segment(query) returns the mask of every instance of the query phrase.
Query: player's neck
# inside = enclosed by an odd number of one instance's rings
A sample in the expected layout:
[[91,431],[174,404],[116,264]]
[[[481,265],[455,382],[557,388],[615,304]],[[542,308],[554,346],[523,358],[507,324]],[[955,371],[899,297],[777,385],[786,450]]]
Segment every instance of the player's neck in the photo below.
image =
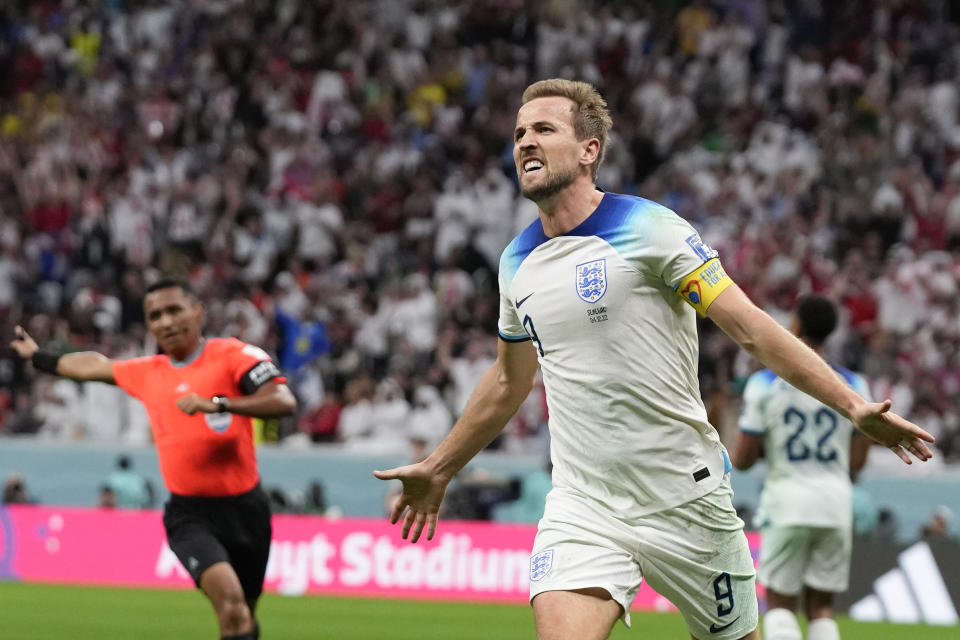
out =
[[604,194],[598,190],[591,180],[578,180],[562,191],[551,198],[537,203],[541,222],[546,236],[552,238],[568,232],[578,226],[592,214],[600,204]]

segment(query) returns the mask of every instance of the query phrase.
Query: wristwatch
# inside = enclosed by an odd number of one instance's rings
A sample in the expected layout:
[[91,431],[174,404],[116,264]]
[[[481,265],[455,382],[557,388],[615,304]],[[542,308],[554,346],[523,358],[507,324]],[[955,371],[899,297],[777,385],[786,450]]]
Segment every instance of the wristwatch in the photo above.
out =
[[217,409],[217,413],[223,413],[228,411],[228,406],[229,402],[227,397],[223,395],[215,395],[211,397],[211,401],[213,402]]

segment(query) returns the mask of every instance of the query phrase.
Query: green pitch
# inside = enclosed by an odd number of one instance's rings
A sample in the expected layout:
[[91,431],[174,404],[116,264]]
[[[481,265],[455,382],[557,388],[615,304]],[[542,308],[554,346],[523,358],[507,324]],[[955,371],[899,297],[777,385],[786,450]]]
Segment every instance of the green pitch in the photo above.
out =
[[[12,640],[95,640],[131,638],[137,640],[216,640],[218,634],[209,606],[198,592],[51,586],[0,582],[0,637]],[[385,638],[392,640],[514,640],[535,638],[531,610],[524,606],[309,597],[292,598],[267,593],[262,600],[259,613],[264,640],[379,640]],[[884,640],[888,639],[943,640],[960,638],[960,629],[859,623],[841,619],[840,626],[844,640]],[[633,631],[618,623],[612,639],[642,638],[652,640],[689,638],[678,614],[632,613]]]

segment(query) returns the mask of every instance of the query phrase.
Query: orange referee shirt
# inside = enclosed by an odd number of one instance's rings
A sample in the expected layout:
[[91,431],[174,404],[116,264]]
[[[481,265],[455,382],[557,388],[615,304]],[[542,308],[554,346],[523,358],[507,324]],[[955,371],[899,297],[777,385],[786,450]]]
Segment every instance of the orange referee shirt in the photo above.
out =
[[230,413],[196,413],[190,416],[175,406],[178,399],[193,392],[203,397],[249,395],[268,380],[286,381],[264,350],[232,338],[214,338],[206,341],[199,355],[187,363],[177,363],[164,354],[114,362],[113,373],[116,384],[143,402],[150,419],[153,436],[158,452],[160,471],[170,492],[186,496],[219,497],[237,495],[252,489],[259,480],[254,447],[252,418]]

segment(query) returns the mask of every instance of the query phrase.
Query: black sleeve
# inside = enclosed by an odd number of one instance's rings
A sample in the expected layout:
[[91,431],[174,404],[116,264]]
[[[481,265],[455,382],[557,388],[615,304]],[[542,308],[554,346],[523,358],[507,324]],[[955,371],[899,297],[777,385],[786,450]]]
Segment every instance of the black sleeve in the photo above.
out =
[[241,392],[245,395],[250,395],[254,393],[264,384],[277,377],[282,377],[282,373],[272,360],[264,360],[257,363],[253,366],[241,377],[239,385]]

